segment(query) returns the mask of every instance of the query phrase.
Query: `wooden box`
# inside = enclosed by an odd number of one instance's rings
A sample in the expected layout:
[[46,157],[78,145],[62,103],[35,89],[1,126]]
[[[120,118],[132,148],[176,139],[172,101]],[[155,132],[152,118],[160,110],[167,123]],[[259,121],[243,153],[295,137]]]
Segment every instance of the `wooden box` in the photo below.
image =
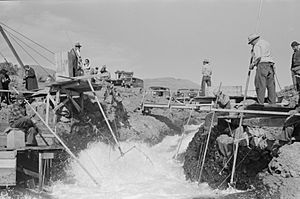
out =
[[68,80],[68,79],[60,77],[61,76],[72,77],[73,75],[73,66],[71,65],[71,61],[70,52],[60,52],[55,54],[55,58],[56,72],[56,81],[64,81]]
[[16,151],[0,151],[0,186],[15,186],[16,184]]
[[25,133],[23,131],[15,129],[13,129],[8,133],[7,138],[7,148],[10,149],[15,149],[25,147]]

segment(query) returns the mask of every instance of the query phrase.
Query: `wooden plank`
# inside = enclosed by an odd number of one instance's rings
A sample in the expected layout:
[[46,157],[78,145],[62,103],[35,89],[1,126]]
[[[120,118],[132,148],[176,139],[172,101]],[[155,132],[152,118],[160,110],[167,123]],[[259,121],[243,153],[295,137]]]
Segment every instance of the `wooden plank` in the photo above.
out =
[[7,145],[7,134],[2,134],[4,135],[0,135],[0,147],[6,147]]
[[49,118],[50,104],[50,98],[49,100],[50,93],[48,93],[46,97],[46,114],[45,121],[49,126]]
[[15,186],[16,184],[16,168],[11,168],[3,169],[5,168],[0,168],[0,186]]
[[0,159],[14,159],[16,157],[17,151],[15,150],[11,151],[0,151]]
[[56,79],[57,81],[61,80],[65,80],[63,78],[59,77],[60,75],[67,76],[71,76],[72,72],[70,67],[69,66],[69,61],[68,52],[58,52],[60,53],[56,53],[55,56],[56,74]]
[[[60,93],[59,89],[56,93],[55,97],[55,101],[53,103],[55,108],[60,102]],[[53,124],[55,124],[55,127],[54,128],[56,133],[56,130],[57,116],[55,112],[57,112],[53,110],[54,114],[53,120]]]
[[43,182],[43,162],[42,155],[43,154],[39,153],[39,163],[38,161],[39,167],[38,175],[39,177],[38,176],[39,182],[39,190],[41,190],[43,185],[42,186]]
[[19,130],[12,129],[7,135],[7,148],[12,149],[25,147],[25,133],[23,131]]
[[39,153],[41,154],[41,158],[44,159],[54,159],[54,153],[49,153],[45,152],[47,153],[44,152],[43,153]]
[[32,171],[28,169],[23,168],[22,170],[25,174],[38,179],[39,178],[39,174],[36,172]]
[[69,98],[66,99],[62,102],[57,105],[53,110],[55,112],[60,108],[66,104],[69,100]]
[[69,96],[69,98],[79,113],[81,111],[81,107],[80,106],[72,97],[73,96]]
[[7,158],[5,159],[0,159],[0,168],[16,168],[16,158],[11,159],[7,159]]

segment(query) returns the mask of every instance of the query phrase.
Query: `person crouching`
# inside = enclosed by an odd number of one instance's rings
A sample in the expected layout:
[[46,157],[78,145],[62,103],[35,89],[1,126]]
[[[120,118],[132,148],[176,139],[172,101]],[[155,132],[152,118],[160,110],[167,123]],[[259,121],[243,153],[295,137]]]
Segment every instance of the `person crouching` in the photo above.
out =
[[9,124],[11,128],[17,128],[22,130],[25,134],[25,140],[26,146],[37,146],[37,142],[36,137],[37,133],[37,129],[30,117],[27,116],[26,111],[25,103],[24,99],[25,99],[23,95],[19,94],[16,98],[16,100],[12,106],[9,116]]

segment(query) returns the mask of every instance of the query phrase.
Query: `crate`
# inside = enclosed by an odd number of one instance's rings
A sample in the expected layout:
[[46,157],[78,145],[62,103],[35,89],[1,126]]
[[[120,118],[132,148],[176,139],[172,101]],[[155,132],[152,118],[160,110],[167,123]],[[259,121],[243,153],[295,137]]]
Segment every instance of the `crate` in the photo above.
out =
[[16,184],[16,151],[0,151],[0,186],[15,186]]
[[7,135],[7,148],[10,149],[14,149],[21,148],[25,147],[25,133],[23,131],[16,129],[12,129]]

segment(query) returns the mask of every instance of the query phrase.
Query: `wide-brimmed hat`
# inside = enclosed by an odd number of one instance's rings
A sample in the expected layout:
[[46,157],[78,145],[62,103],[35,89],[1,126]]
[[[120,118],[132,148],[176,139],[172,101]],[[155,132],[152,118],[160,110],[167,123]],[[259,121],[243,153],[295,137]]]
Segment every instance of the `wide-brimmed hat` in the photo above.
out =
[[209,59],[205,59],[204,58],[203,63],[210,63]]
[[294,47],[300,45],[297,41],[293,41],[291,44],[291,47]]
[[252,42],[260,37],[258,34],[254,33],[248,36],[248,44],[251,44]]
[[82,47],[80,43],[78,41],[76,44],[75,42],[75,47]]

